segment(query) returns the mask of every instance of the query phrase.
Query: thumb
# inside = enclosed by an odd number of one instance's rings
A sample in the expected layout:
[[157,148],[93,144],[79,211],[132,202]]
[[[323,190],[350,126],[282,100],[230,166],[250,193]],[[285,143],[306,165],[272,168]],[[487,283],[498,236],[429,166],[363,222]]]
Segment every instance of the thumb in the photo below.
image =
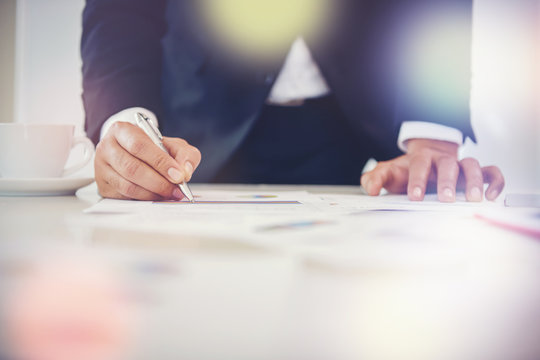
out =
[[190,181],[193,174],[199,165],[201,161],[201,152],[195,147],[191,145],[183,139],[177,138],[173,138],[163,137],[163,143],[169,153],[176,161],[184,172],[186,181]]

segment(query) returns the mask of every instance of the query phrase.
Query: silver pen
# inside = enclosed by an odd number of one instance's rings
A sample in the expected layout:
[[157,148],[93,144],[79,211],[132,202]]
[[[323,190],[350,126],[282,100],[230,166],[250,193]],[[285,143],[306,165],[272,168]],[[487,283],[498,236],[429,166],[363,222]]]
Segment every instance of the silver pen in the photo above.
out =
[[[159,130],[148,117],[141,113],[137,113],[135,116],[136,120],[136,124],[143,130],[158,147],[165,152],[168,153],[162,141],[163,137]],[[190,202],[194,203],[194,199],[193,195],[186,182],[184,181],[178,185],[182,192]]]

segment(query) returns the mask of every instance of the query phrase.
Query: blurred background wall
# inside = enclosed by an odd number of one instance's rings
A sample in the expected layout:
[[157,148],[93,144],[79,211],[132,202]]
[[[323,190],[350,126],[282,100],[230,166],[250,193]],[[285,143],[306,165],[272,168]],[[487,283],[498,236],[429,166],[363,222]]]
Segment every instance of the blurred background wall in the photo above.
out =
[[[507,191],[517,192],[540,188],[540,0],[476,0],[475,9],[473,69],[474,73],[472,105],[473,115],[473,125],[477,133],[479,145],[467,143],[463,150],[463,156],[476,156],[484,164],[496,164],[501,167],[507,178]],[[5,9],[7,3],[16,1],[16,45],[15,96],[14,121],[59,121],[76,123],[81,132],[84,116],[80,95],[81,89],[79,42],[81,31],[81,12],[84,6],[84,0],[1,0],[2,27],[7,13]],[[2,58],[0,75],[9,70],[9,62]],[[9,97],[2,96],[3,101],[9,101]]]
[[81,97],[81,62],[79,52],[79,44],[81,33],[81,15],[85,0],[17,0],[16,23],[16,55],[15,120],[19,122],[36,121],[43,121],[72,122],[82,127],[84,115]]
[[468,143],[463,150],[464,155],[478,157],[483,164],[496,164],[501,167],[507,179],[508,191],[521,191],[540,190],[540,0],[476,0],[473,48],[473,85],[472,104],[473,126],[478,136],[478,147]]
[[2,116],[0,116],[0,122],[9,122],[13,121],[14,113],[14,78],[15,26],[16,0],[0,0],[0,65],[0,109],[2,109]]

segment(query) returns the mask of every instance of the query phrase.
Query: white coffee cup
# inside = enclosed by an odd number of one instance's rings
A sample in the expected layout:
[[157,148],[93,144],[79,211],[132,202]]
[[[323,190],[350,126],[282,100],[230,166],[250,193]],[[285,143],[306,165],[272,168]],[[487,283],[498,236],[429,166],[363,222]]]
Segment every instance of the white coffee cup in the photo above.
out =
[[[87,137],[74,137],[75,125],[69,124],[10,123],[0,125],[0,176],[7,178],[52,178],[68,176],[84,167],[92,158],[94,151],[94,144]],[[84,156],[80,162],[66,169],[65,166],[72,149],[80,143],[84,148]]]

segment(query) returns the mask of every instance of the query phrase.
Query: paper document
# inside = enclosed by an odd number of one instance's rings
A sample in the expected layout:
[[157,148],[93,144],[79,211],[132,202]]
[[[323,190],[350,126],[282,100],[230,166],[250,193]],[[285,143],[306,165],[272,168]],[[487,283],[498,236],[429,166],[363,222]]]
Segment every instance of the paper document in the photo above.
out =
[[98,221],[100,226],[152,233],[161,233],[238,241],[264,247],[270,247],[295,252],[318,259],[322,257],[334,261],[365,266],[400,264],[429,264],[439,266],[446,263],[461,263],[466,258],[477,254],[471,250],[470,233],[476,232],[476,238],[482,238],[482,232],[489,231],[490,225],[474,217],[479,211],[494,208],[505,209],[501,204],[489,203],[467,203],[462,196],[456,204],[441,204],[435,195],[427,195],[425,202],[410,202],[405,195],[390,195],[378,197],[371,197],[364,195],[316,194],[300,191],[270,193],[266,192],[212,191],[194,191],[196,203],[182,202],[147,202],[112,200],[104,199],[85,212],[92,215],[91,221]]

